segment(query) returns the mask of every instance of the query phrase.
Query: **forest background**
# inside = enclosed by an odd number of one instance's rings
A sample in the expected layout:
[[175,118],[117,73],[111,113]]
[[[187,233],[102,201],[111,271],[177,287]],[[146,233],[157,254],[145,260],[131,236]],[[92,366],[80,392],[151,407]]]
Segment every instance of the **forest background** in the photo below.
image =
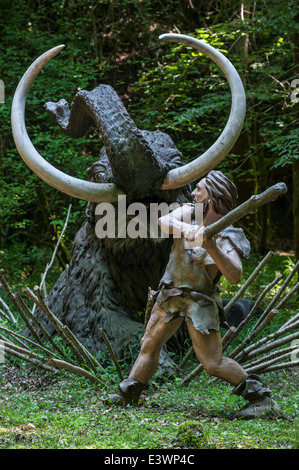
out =
[[298,1],[262,0],[258,1],[178,0],[163,1],[157,0],[63,0],[48,2],[41,0],[0,0],[0,79],[5,91],[0,108],[0,269],[14,285],[36,283],[59,238],[70,203],[72,208],[67,231],[59,247],[56,264],[48,275],[48,283],[54,282],[70,260],[72,243],[76,232],[85,218],[85,202],[73,199],[50,187],[33,174],[18,155],[11,135],[10,114],[13,94],[22,75],[35,58],[56,45],[65,44],[65,49],[48,64],[36,80],[28,96],[26,122],[29,135],[38,151],[53,165],[71,175],[86,179],[86,170],[98,157],[102,144],[96,128],[83,138],[75,140],[64,137],[44,109],[44,103],[64,98],[70,103],[79,89],[92,89],[102,83],[110,84],[115,88],[138,127],[147,130],[159,129],[170,134],[187,162],[199,155],[216,139],[224,127],[229,113],[231,97],[227,82],[217,66],[199,52],[174,44],[161,45],[159,34],[171,32],[186,34],[206,41],[223,52],[232,62],[242,78],[247,96],[247,113],[243,130],[235,146],[219,168],[235,181],[239,190],[239,203],[280,181],[287,183],[288,193],[273,204],[268,204],[252,215],[242,220],[242,225],[257,255],[272,249],[299,255],[299,195],[298,108],[299,62]]

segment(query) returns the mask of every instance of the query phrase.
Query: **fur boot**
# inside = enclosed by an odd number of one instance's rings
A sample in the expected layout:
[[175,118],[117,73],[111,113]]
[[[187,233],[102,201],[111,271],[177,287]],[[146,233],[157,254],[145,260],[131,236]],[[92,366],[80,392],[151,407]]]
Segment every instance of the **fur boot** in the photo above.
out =
[[255,418],[272,410],[278,411],[279,407],[275,401],[271,397],[271,390],[265,387],[262,381],[258,375],[250,375],[238,385],[234,388],[233,393],[244,398],[244,399],[248,401],[248,404],[240,410],[234,414],[234,418],[239,418],[250,419]]

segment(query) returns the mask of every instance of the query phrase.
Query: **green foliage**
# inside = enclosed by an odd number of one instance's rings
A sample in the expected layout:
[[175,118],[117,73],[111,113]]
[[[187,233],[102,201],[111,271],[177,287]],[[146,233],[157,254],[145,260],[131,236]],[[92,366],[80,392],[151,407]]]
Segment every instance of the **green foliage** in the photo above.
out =
[[277,135],[277,133],[273,133],[271,143],[266,143],[267,147],[270,147],[271,151],[276,154],[278,158],[273,164],[273,168],[281,167],[292,164],[293,159],[299,159],[298,140],[298,133],[297,129],[292,129],[285,135]]
[[[293,70],[293,58],[290,52],[294,47],[294,34],[296,30],[295,16],[299,13],[296,4],[282,6],[276,2],[268,2],[261,5],[252,18],[247,21],[238,20],[226,23],[214,24],[208,28],[203,28],[190,32],[192,36],[207,42],[221,51],[231,59],[244,81],[248,103],[248,108],[245,129],[253,138],[248,154],[243,158],[253,157],[263,145],[268,150],[269,166],[283,166],[298,155],[297,129],[291,129],[297,109],[290,99],[289,82],[296,77]],[[224,126],[230,104],[230,95],[226,81],[217,67],[201,53],[185,46],[168,44],[163,48],[163,52],[171,49],[171,53],[166,53],[156,67],[144,72],[133,90],[143,96],[141,107],[139,102],[132,106],[135,116],[143,127],[151,128],[155,125],[172,134],[179,140],[183,154],[193,157],[207,147],[212,139],[216,138]],[[250,54],[247,54],[241,42],[244,37],[249,39]],[[192,134],[193,148],[188,144]],[[258,122],[259,129],[255,129]]]

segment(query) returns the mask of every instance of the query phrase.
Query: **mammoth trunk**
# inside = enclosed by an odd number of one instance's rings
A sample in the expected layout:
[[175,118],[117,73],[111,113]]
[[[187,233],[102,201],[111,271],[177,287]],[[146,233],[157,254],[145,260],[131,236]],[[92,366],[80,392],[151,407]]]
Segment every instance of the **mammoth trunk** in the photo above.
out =
[[102,137],[113,175],[113,182],[127,194],[133,200],[141,196],[147,196],[154,188],[160,189],[167,170],[146,140],[142,131],[137,128],[114,89],[107,85],[101,85],[91,91],[81,91],[75,96],[70,109],[66,100],[61,100],[57,103],[48,102],[45,108],[50,112],[66,135],[76,138],[82,137],[93,124],[97,126]]

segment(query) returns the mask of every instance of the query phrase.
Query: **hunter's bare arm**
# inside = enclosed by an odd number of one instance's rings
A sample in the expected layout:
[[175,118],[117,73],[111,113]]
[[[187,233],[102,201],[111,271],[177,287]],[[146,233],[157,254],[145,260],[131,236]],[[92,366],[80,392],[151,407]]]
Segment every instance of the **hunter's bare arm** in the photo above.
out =
[[[188,205],[183,205],[172,212],[158,219],[158,224],[165,233],[174,235],[175,239],[184,236],[187,241],[193,242],[199,240],[198,245],[203,247],[207,251],[214,261],[218,269],[226,278],[231,283],[236,284],[241,281],[243,271],[241,258],[239,254],[235,249],[230,251],[229,255],[223,252],[216,242],[216,236],[209,239],[205,238],[205,228],[194,225],[184,222],[185,219],[191,222],[192,206]],[[215,271],[210,273],[212,278],[214,278],[217,271],[212,265],[210,270]]]
[[[187,238],[194,236],[195,232],[199,229],[199,225],[191,225],[191,218],[193,207],[187,204],[176,209],[167,215],[163,216],[158,219],[158,224],[161,228],[161,230],[165,233],[174,235],[174,238],[179,238],[183,236]],[[188,224],[186,221],[190,222]]]
[[237,284],[241,281],[243,272],[242,263],[241,257],[236,249],[231,250],[228,254],[223,251],[216,241],[216,236],[209,239],[206,238],[205,233],[205,227],[201,227],[193,236],[190,233],[190,241],[196,242],[196,238],[202,241],[201,245],[209,254],[211,256],[220,272],[225,276],[227,280],[233,284]]

